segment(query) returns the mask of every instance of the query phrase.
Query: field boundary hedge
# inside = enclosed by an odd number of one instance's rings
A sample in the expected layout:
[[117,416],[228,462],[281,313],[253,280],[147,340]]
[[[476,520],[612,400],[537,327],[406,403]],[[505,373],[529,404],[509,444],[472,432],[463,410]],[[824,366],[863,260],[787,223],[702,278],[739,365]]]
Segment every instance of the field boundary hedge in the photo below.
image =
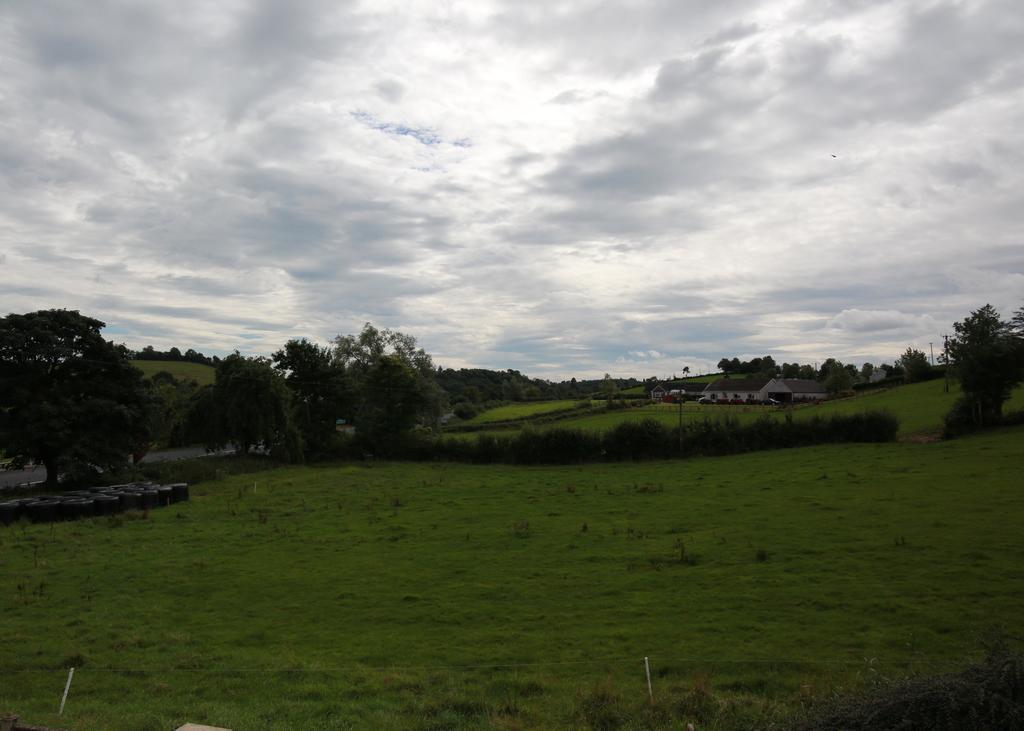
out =
[[386,450],[374,449],[355,436],[346,446],[344,456],[357,458],[369,455],[421,461],[438,460],[483,464],[496,463],[519,464],[572,464],[667,459],[735,454],[754,451],[847,442],[877,443],[896,441],[899,419],[886,410],[845,415],[819,416],[797,420],[788,415],[782,420],[764,417],[752,422],[742,423],[731,417],[690,422],[682,427],[670,427],[654,419],[623,422],[603,433],[576,428],[524,429],[512,436],[479,435],[474,439],[412,435],[388,444]]

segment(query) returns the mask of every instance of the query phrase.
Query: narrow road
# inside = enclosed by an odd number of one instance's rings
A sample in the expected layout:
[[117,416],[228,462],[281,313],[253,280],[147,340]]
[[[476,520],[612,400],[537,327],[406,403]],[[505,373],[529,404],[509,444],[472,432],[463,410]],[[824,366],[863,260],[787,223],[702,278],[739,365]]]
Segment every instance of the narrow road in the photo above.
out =
[[[45,467],[40,465],[18,470],[10,469],[0,469],[0,492],[16,487],[21,487],[45,481],[47,475]],[[205,456],[225,455],[234,453],[235,449],[227,449],[217,452],[209,453],[202,447],[183,447],[150,452],[141,461],[146,462],[155,462],[186,459]]]

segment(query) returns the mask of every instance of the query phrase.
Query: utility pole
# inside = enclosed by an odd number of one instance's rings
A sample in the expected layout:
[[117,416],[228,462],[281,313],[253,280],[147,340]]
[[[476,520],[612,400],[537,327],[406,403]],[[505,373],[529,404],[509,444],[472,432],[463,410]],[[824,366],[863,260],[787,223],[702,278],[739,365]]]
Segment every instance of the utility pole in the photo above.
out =
[[931,364],[934,368],[935,363],[934,356],[933,343],[931,342],[929,343],[930,349]]
[[944,341],[945,381],[944,390],[947,394],[949,391],[949,372],[950,368],[949,355],[949,335],[943,334]]

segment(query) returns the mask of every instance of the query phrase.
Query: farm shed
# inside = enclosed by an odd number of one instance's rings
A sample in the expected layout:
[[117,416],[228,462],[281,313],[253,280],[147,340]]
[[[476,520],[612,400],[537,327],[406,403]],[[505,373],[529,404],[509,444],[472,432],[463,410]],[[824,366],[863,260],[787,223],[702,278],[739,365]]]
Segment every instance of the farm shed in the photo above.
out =
[[769,385],[774,383],[775,379],[764,377],[760,378],[720,379],[708,385],[703,392],[704,396],[716,401],[750,400],[761,401],[769,397]]
[[811,401],[823,400],[829,395],[822,384],[812,379],[774,379],[769,389],[770,396],[782,402]]

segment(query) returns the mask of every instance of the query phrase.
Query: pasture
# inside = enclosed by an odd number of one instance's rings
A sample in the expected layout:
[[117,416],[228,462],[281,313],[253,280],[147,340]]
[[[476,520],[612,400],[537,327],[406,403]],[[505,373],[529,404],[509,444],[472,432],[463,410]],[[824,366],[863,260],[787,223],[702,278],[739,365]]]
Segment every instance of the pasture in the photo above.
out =
[[[0,529],[0,709],[70,729],[168,729],[188,720],[243,729],[536,729],[587,727],[677,728],[688,720],[703,728],[784,727],[785,714],[807,701],[879,673],[932,672],[956,666],[977,649],[976,634],[993,625],[1017,626],[1024,603],[1024,554],[1018,537],[1024,518],[1024,428],[1012,428],[950,442],[839,445],[680,461],[539,468],[433,464],[370,463],[287,468],[193,485],[191,501],[145,515]],[[69,665],[78,668],[63,721],[55,716]],[[642,657],[651,657],[655,703],[648,703]]]
[[[905,436],[941,431],[943,418],[960,394],[959,387],[955,382],[951,383],[949,392],[945,393],[943,380],[934,380],[920,383],[873,391],[847,398],[783,408],[754,405],[700,405],[693,401],[682,404],[683,420],[733,418],[742,422],[751,421],[766,415],[779,419],[790,413],[796,419],[837,414],[844,415],[879,410],[888,410],[900,419],[900,435]],[[680,409],[676,404],[652,403],[641,407],[585,415],[539,426],[537,428],[577,428],[595,431],[604,431],[626,420],[637,421],[651,417],[671,427],[678,424]],[[1017,388],[1004,410],[1024,409],[1024,388]],[[497,436],[510,433],[506,430],[489,432]]]
[[200,386],[213,384],[216,370],[211,366],[197,363],[169,361],[133,360],[132,363],[137,369],[142,371],[146,377],[151,377],[157,373],[163,371],[170,373],[176,380],[192,380],[197,382]]

